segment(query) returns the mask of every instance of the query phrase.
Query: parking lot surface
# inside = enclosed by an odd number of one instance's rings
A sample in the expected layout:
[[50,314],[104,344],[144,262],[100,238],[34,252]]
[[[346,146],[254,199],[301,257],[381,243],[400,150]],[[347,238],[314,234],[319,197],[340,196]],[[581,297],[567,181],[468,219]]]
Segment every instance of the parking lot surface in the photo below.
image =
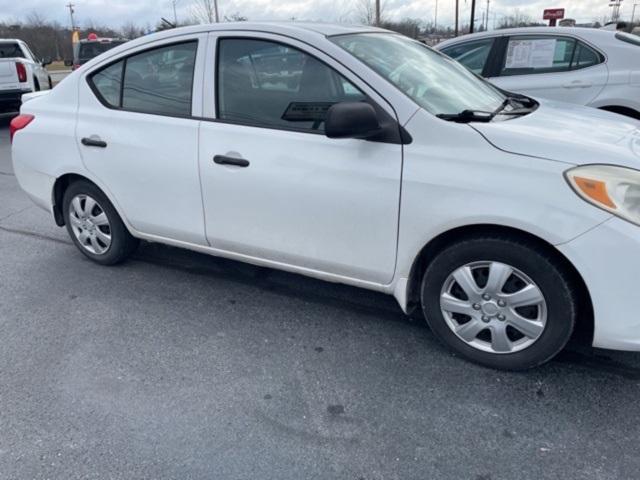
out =
[[18,186],[11,167],[7,117],[0,123],[0,479],[351,479],[472,479],[636,479],[640,470],[639,439],[640,354],[603,351],[573,344],[551,364],[525,373],[498,372],[467,363],[440,346],[423,323],[404,316],[392,297],[144,242],[132,261],[118,267],[101,267],[84,258],[46,212],[34,207]]

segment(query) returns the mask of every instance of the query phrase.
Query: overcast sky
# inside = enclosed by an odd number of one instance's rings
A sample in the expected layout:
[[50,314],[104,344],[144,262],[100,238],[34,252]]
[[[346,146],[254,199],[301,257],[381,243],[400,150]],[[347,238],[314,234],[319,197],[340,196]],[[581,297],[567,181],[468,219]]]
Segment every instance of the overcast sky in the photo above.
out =
[[[238,13],[252,20],[308,20],[333,22],[356,21],[358,17],[358,5],[361,0],[218,0],[221,16]],[[82,26],[90,22],[116,27],[130,21],[142,25],[155,25],[160,17],[173,18],[172,0],[71,0],[75,4],[76,20]],[[607,16],[611,10],[606,0],[490,0],[490,26],[502,16],[512,14],[516,8],[536,19],[541,19],[543,8],[565,7],[567,11],[567,17],[574,18],[581,22],[587,22]],[[69,12],[65,6],[69,0],[0,0],[0,21],[24,20],[33,11],[47,19],[69,24]],[[381,0],[386,3],[385,14],[387,18],[398,20],[406,17],[429,21],[434,20],[436,0]],[[455,0],[438,0],[438,24],[452,25]],[[177,0],[179,19],[191,16],[192,6],[197,0]],[[634,0],[623,0],[622,18],[630,18]],[[467,19],[471,0],[460,0],[461,14]],[[482,11],[486,9],[486,0],[478,0],[478,19],[482,18]]]

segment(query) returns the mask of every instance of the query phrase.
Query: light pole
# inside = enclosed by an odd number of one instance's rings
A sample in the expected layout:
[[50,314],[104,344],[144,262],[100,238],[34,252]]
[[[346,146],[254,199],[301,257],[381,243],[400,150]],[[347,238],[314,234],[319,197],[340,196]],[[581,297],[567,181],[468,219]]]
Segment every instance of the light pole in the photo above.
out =
[[380,27],[381,15],[381,9],[380,0],[376,0],[375,3],[375,18],[376,26]]
[[459,0],[455,0],[455,36],[457,37],[459,33]]
[[471,11],[470,28],[469,33],[474,33],[475,15],[476,0],[472,0],[471,5]]
[[172,4],[174,17],[174,25],[178,26],[176,25],[178,24],[177,17],[177,11],[176,7],[179,0],[172,0]]
[[633,6],[631,21],[632,25],[634,22],[635,18],[635,14],[636,8],[639,4],[635,3]]

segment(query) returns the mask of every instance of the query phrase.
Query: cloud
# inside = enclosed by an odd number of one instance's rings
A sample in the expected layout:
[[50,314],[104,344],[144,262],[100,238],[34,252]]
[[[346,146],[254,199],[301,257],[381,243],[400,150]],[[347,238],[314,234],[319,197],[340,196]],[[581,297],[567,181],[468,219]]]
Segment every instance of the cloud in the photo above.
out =
[[[357,6],[360,0],[218,0],[221,16],[239,13],[253,21],[270,20],[307,20],[333,22],[344,21],[355,21],[359,18]],[[129,21],[142,25],[155,25],[162,17],[173,18],[171,0],[72,0],[76,5],[76,20],[82,25],[91,22],[117,27]],[[37,12],[44,18],[64,24],[69,24],[69,11],[64,6],[66,2],[59,0],[0,0],[0,21],[24,20],[31,12]],[[386,0],[385,15],[390,19],[414,18],[426,22],[434,21],[436,0]],[[490,0],[490,26],[493,20],[512,13],[516,8],[535,19],[542,20],[542,9],[555,6],[547,0]],[[607,3],[601,0],[562,0],[561,4],[567,9],[567,16],[585,22],[611,14]],[[454,0],[438,0],[438,24],[452,25],[454,16]],[[194,0],[178,0],[178,16],[184,18],[190,17]],[[471,0],[460,0],[462,23],[468,23]],[[477,18],[482,18],[482,12],[487,10],[486,0],[477,0]],[[632,6],[631,2],[622,9],[623,17],[630,17]]]

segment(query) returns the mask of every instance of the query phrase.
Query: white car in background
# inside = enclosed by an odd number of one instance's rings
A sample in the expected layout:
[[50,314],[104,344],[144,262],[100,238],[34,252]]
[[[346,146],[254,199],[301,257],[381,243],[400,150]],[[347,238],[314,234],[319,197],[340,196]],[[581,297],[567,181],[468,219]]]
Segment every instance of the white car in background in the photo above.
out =
[[25,42],[15,39],[0,39],[0,112],[17,111],[20,106],[22,94],[53,88],[51,79],[45,67],[50,64],[50,60],[41,61],[33,54]]
[[241,22],[181,28],[139,38],[100,55],[62,81],[55,89],[28,100],[10,126],[14,172],[22,188],[67,231],[78,249],[93,262],[110,265],[125,260],[143,239],[393,294],[405,312],[421,307],[435,335],[464,357],[496,368],[523,369],[546,362],[562,349],[576,327],[591,331],[595,346],[640,351],[640,297],[637,293],[640,248],[640,121],[580,106],[541,101],[502,92],[446,56],[404,36],[373,28],[322,24]]
[[537,98],[545,98],[603,109],[640,119],[640,37],[627,33],[599,29],[554,27],[534,27],[492,31],[463,36],[442,42],[436,48],[504,90],[523,94]]

